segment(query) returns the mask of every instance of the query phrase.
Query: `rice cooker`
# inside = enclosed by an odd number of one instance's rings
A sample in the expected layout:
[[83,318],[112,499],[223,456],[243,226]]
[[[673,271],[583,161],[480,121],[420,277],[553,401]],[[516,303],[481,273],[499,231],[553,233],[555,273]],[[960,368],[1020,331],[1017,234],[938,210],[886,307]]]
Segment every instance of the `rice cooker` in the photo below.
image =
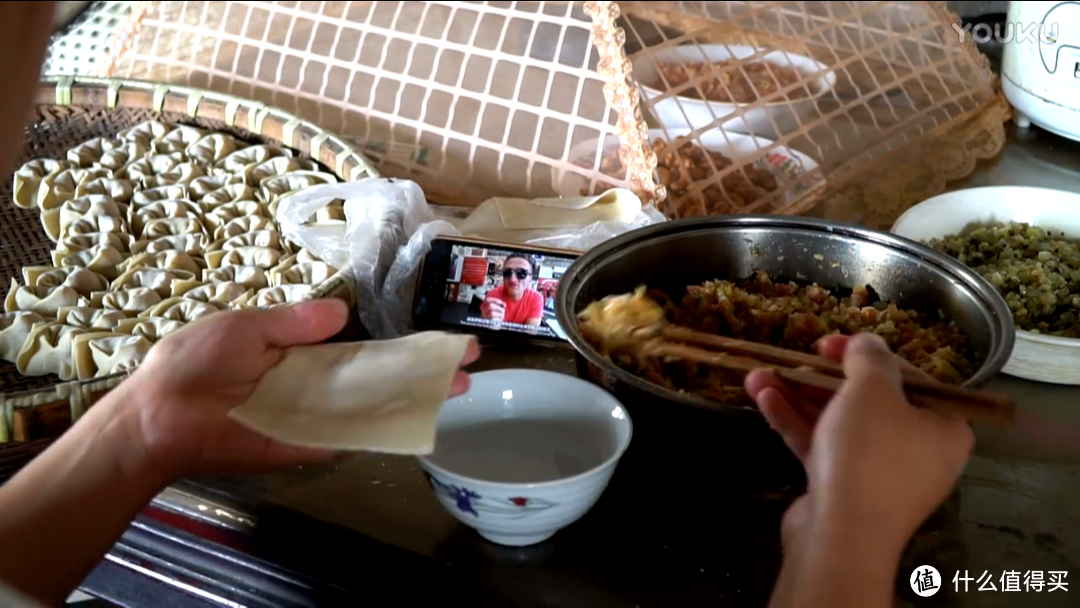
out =
[[1069,139],[1080,141],[1080,2],[1030,1],[1013,1],[1009,4],[1007,24],[993,34],[1001,38],[1004,46],[1001,73],[1002,91],[1015,110],[1015,123],[1024,129],[1033,123],[1046,130]]

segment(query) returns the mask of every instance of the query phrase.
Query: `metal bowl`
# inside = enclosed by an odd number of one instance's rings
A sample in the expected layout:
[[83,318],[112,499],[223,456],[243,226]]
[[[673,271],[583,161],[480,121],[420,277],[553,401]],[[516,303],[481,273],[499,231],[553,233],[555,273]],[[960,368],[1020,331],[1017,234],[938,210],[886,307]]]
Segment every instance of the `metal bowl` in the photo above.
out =
[[984,364],[964,386],[978,386],[997,374],[1008,360],[1013,347],[1015,332],[1014,320],[1001,296],[982,278],[952,258],[913,241],[884,232],[808,218],[745,215],[704,217],[664,223],[631,232],[605,242],[579,258],[561,278],[556,305],[558,320],[576,350],[578,374],[606,388],[631,409],[636,402],[675,403],[725,412],[761,417],[755,408],[719,405],[655,385],[614,365],[590,346],[579,331],[575,315],[591,301],[612,294],[625,293],[642,284],[677,293],[688,285],[715,279],[741,280],[760,269],[777,278],[817,283],[828,288],[871,285],[883,298],[916,310],[938,310],[956,323],[978,349],[988,354]]

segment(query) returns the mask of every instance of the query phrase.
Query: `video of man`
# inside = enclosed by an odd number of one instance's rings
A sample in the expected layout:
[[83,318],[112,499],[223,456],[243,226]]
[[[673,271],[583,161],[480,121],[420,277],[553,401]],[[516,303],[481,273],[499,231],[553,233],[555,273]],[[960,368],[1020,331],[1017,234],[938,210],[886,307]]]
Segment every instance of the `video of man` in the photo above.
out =
[[531,335],[566,339],[555,318],[554,301],[559,279],[572,263],[573,259],[520,251],[494,249],[467,245],[453,245],[451,252],[451,259],[447,274],[446,301],[440,317],[444,323],[518,332]]

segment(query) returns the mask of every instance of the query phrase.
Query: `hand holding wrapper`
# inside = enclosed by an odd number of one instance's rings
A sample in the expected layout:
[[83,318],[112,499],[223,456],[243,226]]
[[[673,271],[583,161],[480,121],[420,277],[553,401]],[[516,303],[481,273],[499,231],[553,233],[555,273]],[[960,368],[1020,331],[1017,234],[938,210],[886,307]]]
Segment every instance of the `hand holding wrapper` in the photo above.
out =
[[394,340],[301,346],[288,349],[283,360],[264,375],[247,401],[229,413],[230,417],[260,433],[283,443],[330,450],[358,450],[397,454],[425,455],[433,452],[437,415],[450,392],[460,365],[468,363],[471,337],[440,332],[423,332]]

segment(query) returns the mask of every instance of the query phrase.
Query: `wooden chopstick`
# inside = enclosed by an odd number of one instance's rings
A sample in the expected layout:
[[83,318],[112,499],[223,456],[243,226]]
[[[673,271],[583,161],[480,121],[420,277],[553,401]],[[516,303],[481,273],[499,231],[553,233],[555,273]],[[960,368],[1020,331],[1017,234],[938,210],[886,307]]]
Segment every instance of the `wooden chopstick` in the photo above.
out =
[[[834,393],[842,387],[844,376],[842,365],[821,357],[766,345],[702,333],[676,326],[664,326],[659,337],[646,342],[644,346],[646,354],[675,358],[746,374],[757,369],[770,368],[782,379],[797,386],[818,389]],[[968,419],[1011,425],[1015,408],[1011,399],[1001,394],[951,386],[923,376],[915,370],[908,369],[903,372],[904,390],[909,401],[916,406],[954,413]],[[707,350],[686,344],[673,343],[667,340],[697,343],[717,350]],[[809,366],[812,370],[794,368]]]
[[[677,326],[665,326],[660,334],[670,340],[695,344],[731,354],[745,356],[761,361],[793,368],[803,366],[812,368],[838,378],[845,378],[843,366],[839,363],[820,356],[742,340],[704,333]],[[1010,408],[1014,406],[1009,396],[987,391],[961,388],[935,380],[912,368],[901,367],[901,374],[906,388],[915,392],[924,392],[946,398],[984,402],[1000,408]]]

